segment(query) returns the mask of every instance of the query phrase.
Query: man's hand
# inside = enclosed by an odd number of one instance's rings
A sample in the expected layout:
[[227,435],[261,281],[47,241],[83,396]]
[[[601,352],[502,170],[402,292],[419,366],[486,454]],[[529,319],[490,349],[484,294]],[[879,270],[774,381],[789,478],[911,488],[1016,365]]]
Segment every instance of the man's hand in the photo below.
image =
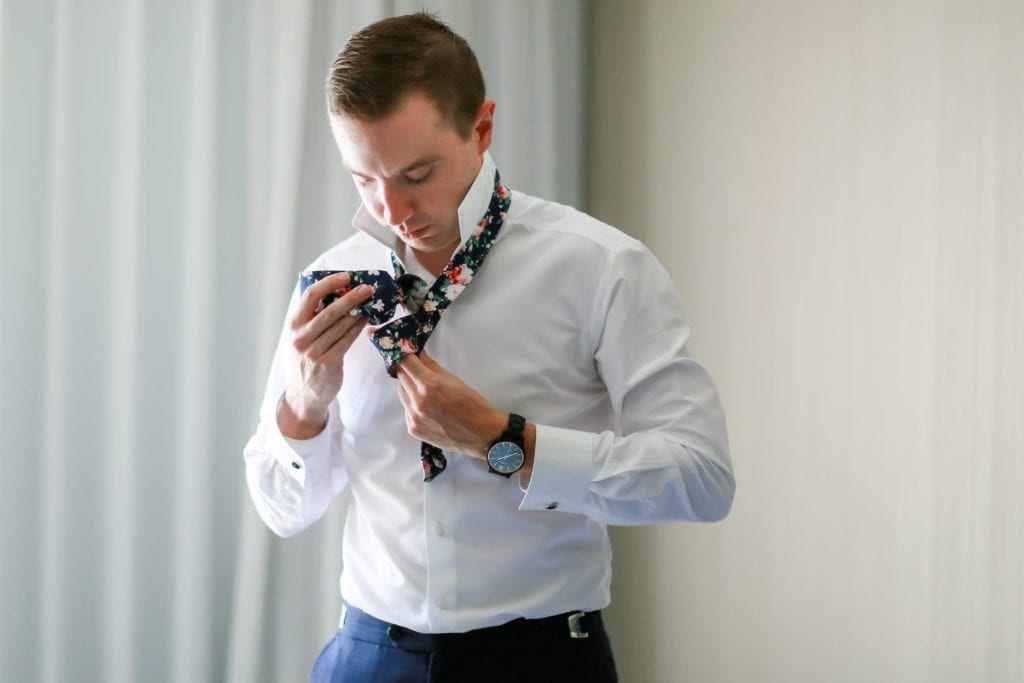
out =
[[327,421],[328,406],[337,395],[342,385],[344,356],[367,323],[367,318],[349,316],[351,309],[370,298],[374,289],[368,285],[362,285],[345,293],[325,307],[320,306],[322,299],[329,294],[339,292],[350,285],[351,279],[349,273],[339,273],[325,278],[311,285],[304,293],[294,314],[288,322],[293,361],[289,384],[278,415],[278,425],[283,435],[299,439],[311,438],[321,432]]
[[407,426],[410,434],[414,437],[443,449],[459,451],[485,461],[489,444],[505,430],[509,415],[500,411],[460,379],[440,366],[423,350],[418,356],[409,354],[397,364],[397,374],[400,384],[398,391],[405,410]]

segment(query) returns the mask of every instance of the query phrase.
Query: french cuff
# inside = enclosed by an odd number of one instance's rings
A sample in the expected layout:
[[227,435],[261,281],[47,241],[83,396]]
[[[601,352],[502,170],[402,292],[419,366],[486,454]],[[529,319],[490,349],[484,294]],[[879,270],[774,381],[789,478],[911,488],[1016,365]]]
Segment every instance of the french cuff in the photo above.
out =
[[529,478],[521,477],[520,485],[526,493],[520,505],[519,510],[557,510],[563,512],[581,512],[591,481],[595,434],[541,425],[536,425],[536,439],[532,472]]
[[270,428],[271,452],[284,471],[291,478],[303,488],[308,479],[316,477],[317,473],[328,460],[330,423],[316,436],[306,440],[293,439],[282,434],[275,421]]

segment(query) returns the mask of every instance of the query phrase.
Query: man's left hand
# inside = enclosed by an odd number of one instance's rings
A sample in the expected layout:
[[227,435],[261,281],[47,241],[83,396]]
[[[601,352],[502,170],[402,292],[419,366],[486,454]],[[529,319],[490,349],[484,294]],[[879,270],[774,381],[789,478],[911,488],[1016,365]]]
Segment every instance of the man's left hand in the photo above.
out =
[[456,376],[443,368],[423,350],[419,355],[407,355],[397,364],[397,376],[400,381],[398,393],[405,409],[407,427],[411,436],[446,450],[455,450],[485,461],[489,444],[502,433],[508,423],[508,415],[498,410],[481,395]]

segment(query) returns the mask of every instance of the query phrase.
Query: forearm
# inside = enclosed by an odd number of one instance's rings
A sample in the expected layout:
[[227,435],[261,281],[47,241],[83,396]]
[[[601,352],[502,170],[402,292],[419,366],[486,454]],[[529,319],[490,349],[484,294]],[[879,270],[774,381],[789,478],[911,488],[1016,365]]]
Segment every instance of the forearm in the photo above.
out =
[[730,510],[735,485],[730,458],[725,418],[716,390],[704,367],[690,357],[681,356],[632,386],[613,407],[617,417],[611,419],[594,414],[588,424],[621,424],[621,429],[597,432],[538,425],[532,475],[523,504],[523,509],[548,509],[553,502],[560,511],[584,513],[605,524],[632,525],[676,520],[717,521]]
[[605,434],[596,441],[597,452],[607,451],[606,462],[615,462],[617,453],[629,450],[632,457],[650,462],[662,461],[662,465],[630,470],[610,465],[599,471],[588,492],[581,511],[607,524],[634,525],[674,521],[717,522],[725,518],[731,508],[735,489],[735,480],[729,464],[711,450],[663,440],[660,436],[621,437]]
[[311,524],[321,516],[333,497],[347,483],[344,469],[335,463],[340,445],[341,425],[336,406],[329,406],[321,424],[313,425],[298,418],[285,400],[285,391],[290,375],[289,341],[286,327],[280,338],[271,367],[260,411],[260,423],[244,450],[247,484],[254,505],[265,523],[277,534],[287,536],[297,533]]
[[541,426],[537,430],[536,453],[531,475],[522,479],[525,494],[521,510],[548,510],[584,514],[604,524],[635,525],[675,521],[713,522],[722,519],[731,507],[735,484],[727,453],[715,452],[718,447],[701,448],[682,444],[663,434],[647,432],[624,437],[608,432],[599,434]]

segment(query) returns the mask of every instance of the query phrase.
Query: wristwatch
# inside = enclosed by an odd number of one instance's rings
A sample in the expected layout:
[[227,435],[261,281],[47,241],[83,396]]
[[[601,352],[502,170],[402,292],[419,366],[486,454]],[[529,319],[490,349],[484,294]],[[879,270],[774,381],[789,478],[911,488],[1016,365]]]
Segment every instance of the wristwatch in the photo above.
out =
[[509,417],[508,425],[504,432],[490,445],[487,455],[490,472],[508,477],[521,469],[525,461],[524,431],[526,422],[523,416],[512,413]]

